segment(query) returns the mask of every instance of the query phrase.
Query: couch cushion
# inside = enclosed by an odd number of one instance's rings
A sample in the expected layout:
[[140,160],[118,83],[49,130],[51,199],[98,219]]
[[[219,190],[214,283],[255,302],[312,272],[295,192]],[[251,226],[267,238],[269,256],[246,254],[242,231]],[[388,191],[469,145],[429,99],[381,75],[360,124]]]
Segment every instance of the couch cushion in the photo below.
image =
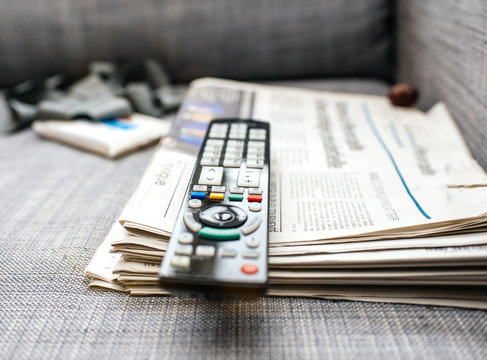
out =
[[399,40],[400,48],[399,75],[401,80],[409,82],[417,86],[421,91],[420,106],[425,110],[438,101],[445,101],[459,125],[473,154],[483,167],[487,170],[487,124],[486,120],[487,108],[487,2],[483,0],[458,1],[454,0],[400,0],[399,5]]
[[82,68],[90,61],[104,59],[125,59],[150,56],[162,60],[176,81],[186,81],[203,76],[217,76],[238,79],[261,79],[356,75],[387,77],[391,75],[392,7],[389,0],[259,0],[255,1],[195,0],[146,1],[140,2],[129,0],[86,0],[82,1],[54,0],[24,1],[3,1],[0,19],[0,87],[60,72]]
[[[294,298],[263,298],[256,301],[214,301],[192,300],[167,297],[132,297],[126,294],[90,290],[83,271],[137,184],[154,149],[148,148],[117,160],[109,160],[37,137],[32,131],[26,130],[11,136],[0,138],[0,294],[0,359],[62,359],[66,358],[95,359],[255,359],[320,359],[361,358],[374,359],[417,358],[439,359],[452,358],[486,358],[487,311],[407,305],[379,304]],[[314,87],[342,90],[344,82],[319,82],[313,83]],[[348,86],[367,93],[367,86],[347,82]],[[381,88],[380,83],[369,88]]]

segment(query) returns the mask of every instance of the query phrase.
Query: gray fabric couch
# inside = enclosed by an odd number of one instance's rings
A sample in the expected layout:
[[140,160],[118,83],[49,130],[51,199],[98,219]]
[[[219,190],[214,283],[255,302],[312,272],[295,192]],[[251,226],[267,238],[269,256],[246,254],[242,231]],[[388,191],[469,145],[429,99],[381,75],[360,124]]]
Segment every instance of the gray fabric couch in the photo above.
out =
[[[137,184],[152,153],[152,147],[114,161],[37,138],[29,129],[0,139],[0,280],[0,358],[6,358],[216,358],[223,359],[250,358],[438,358],[486,358],[487,314],[483,311],[434,307],[289,298],[263,298],[256,301],[207,301],[160,297],[137,298],[122,294],[89,290],[83,270]],[[385,95],[388,81],[405,80],[418,86],[422,93],[421,107],[426,108],[439,99],[447,102],[477,159],[486,167],[487,53],[487,4],[482,0],[456,1],[424,0],[376,0],[266,1],[180,0],[131,2],[127,0],[87,0],[79,3],[66,0],[0,1],[0,87],[65,71],[75,71],[95,59],[131,59],[141,55],[162,59],[174,80],[184,82],[200,76],[210,75],[253,81],[279,81],[297,86]]]

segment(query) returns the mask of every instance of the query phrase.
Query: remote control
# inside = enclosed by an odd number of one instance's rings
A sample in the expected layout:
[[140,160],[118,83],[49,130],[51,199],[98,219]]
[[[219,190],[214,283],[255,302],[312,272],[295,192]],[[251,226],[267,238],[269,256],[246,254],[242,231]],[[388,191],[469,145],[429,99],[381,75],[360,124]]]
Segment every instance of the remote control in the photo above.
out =
[[162,287],[177,295],[212,298],[237,297],[252,297],[263,295],[267,287],[268,215],[269,181],[270,175],[270,128],[268,123],[254,120],[230,119],[218,119],[211,122],[199,153],[189,186],[159,272],[159,282]]

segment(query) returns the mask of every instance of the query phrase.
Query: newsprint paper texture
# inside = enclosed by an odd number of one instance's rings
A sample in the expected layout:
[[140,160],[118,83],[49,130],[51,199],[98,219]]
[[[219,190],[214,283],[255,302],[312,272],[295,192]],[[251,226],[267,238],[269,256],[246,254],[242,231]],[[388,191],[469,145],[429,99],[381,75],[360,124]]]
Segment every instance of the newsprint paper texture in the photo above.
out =
[[[342,94],[258,85],[206,78],[193,82],[181,109],[175,119],[171,135],[162,141],[138,188],[118,219],[124,228],[116,224],[86,270],[87,275],[93,277],[92,286],[130,292],[137,295],[160,294],[165,291],[158,289],[154,270],[161,260],[190,177],[199,144],[211,119],[234,116],[269,121],[271,126],[270,284],[269,293],[273,295],[325,297],[477,307],[484,307],[487,251],[487,235],[484,231],[486,218],[487,180],[485,173],[472,158],[455,124],[443,104],[439,104],[426,114],[414,109],[393,107],[385,97]],[[120,265],[141,264],[151,269],[152,273],[134,272],[127,274]]]

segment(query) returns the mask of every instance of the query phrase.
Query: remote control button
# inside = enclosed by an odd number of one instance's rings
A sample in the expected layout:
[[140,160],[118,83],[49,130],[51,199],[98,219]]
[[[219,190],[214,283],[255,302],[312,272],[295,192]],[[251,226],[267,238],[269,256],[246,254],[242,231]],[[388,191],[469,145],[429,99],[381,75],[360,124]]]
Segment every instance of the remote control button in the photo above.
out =
[[257,153],[248,153],[247,155],[247,159],[250,160],[259,160],[264,161],[264,154],[259,152],[255,152]]
[[252,275],[258,272],[259,269],[257,265],[249,263],[242,265],[241,270],[244,274]]
[[175,250],[175,254],[180,255],[186,255],[191,256],[193,252],[193,246],[191,245],[178,245]]
[[250,203],[248,207],[250,211],[254,212],[258,212],[262,210],[262,205],[259,203],[252,203],[251,205]]
[[223,258],[232,258],[236,257],[237,253],[237,251],[231,248],[220,248],[219,253],[220,257]]
[[258,251],[252,250],[247,250],[249,251],[244,251],[242,255],[244,257],[242,258],[253,259],[258,259],[260,254]]
[[225,158],[223,164],[224,167],[228,167],[239,168],[241,165],[241,161],[239,158],[238,160],[234,159],[229,159]]
[[192,244],[194,239],[193,235],[191,233],[187,232],[184,232],[180,234],[178,238],[178,242],[181,244]]
[[188,256],[180,256],[176,255],[172,257],[171,262],[171,264],[173,267],[182,268],[180,269],[189,268],[190,264],[190,257]]
[[230,147],[243,147],[245,145],[245,141],[237,140],[228,140],[227,144],[227,148]]
[[206,195],[206,193],[204,192],[196,192],[194,190],[191,194],[191,199],[195,199],[204,200]]
[[252,150],[256,152],[265,152],[265,142],[261,141],[248,141],[248,150]]
[[206,151],[202,153],[202,158],[220,158],[221,154],[221,151]]
[[194,209],[195,208],[200,208],[202,205],[202,201],[198,199],[191,199],[190,201],[189,199],[188,205],[189,207]]
[[220,201],[224,200],[224,193],[212,193],[214,192],[210,193],[209,198],[212,201]]
[[194,185],[193,188],[193,192],[206,192],[207,190],[207,186],[205,185]]
[[233,201],[243,201],[243,195],[241,194],[229,194],[228,199],[228,200]]
[[227,151],[224,156],[225,160],[241,160],[243,156],[243,153],[241,152],[229,152]]
[[233,187],[230,189],[230,193],[238,194],[242,194],[244,193],[244,189],[239,187]]
[[185,213],[183,217],[183,220],[187,228],[194,232],[198,232],[201,229],[202,225],[194,219],[192,211],[187,213]]
[[246,137],[246,132],[242,131],[238,131],[240,132],[230,132],[229,137],[229,139],[245,139]]
[[213,131],[209,133],[208,137],[211,138],[222,139],[226,138],[226,132],[221,132]]
[[240,237],[240,232],[236,229],[226,229],[206,227],[204,227],[198,232],[198,236],[215,240],[238,240]]
[[222,123],[220,123],[216,122],[218,123],[213,123],[211,127],[211,131],[227,131],[228,129],[228,124]]
[[260,172],[259,170],[240,168],[240,169],[237,182],[237,186],[242,187],[259,187],[260,183]]
[[230,152],[243,153],[244,149],[244,145],[236,145],[232,146],[228,145],[227,146],[225,150],[227,153]]
[[202,166],[200,177],[198,183],[204,185],[221,185],[223,174],[223,167],[218,167]]
[[265,140],[266,138],[266,134],[257,134],[253,133],[255,134],[249,134],[249,139],[252,140]]
[[261,195],[263,194],[263,190],[261,189],[255,189],[253,188],[248,190],[249,195]]
[[251,219],[246,225],[240,228],[240,231],[243,233],[241,234],[247,235],[257,230],[261,223],[262,223],[262,219],[260,217],[256,217],[252,219]]
[[208,142],[204,149],[204,152],[221,152],[223,148],[223,145],[209,145]]
[[202,158],[200,162],[200,165],[205,166],[218,166],[219,164],[219,158]]
[[234,205],[212,205],[203,209],[199,214],[199,219],[202,223],[211,227],[218,228],[235,228],[241,226],[247,220],[247,216],[245,211],[239,207]]
[[262,169],[264,165],[264,161],[260,160],[258,160],[248,159],[246,163],[247,167],[249,168],[253,168]]
[[214,145],[223,147],[224,143],[224,140],[210,139],[208,139],[206,143],[206,145],[209,145],[214,146]]
[[211,191],[211,192],[216,193],[225,193],[225,186],[212,186]]
[[254,237],[250,237],[245,240],[245,244],[249,247],[252,248],[256,248],[260,245],[260,241],[256,238]]
[[260,195],[248,195],[248,198],[247,198],[249,202],[261,202],[262,200],[262,196]]
[[215,254],[215,247],[213,246],[203,245],[199,245],[201,246],[197,246],[195,253],[197,256],[208,257],[213,257]]

